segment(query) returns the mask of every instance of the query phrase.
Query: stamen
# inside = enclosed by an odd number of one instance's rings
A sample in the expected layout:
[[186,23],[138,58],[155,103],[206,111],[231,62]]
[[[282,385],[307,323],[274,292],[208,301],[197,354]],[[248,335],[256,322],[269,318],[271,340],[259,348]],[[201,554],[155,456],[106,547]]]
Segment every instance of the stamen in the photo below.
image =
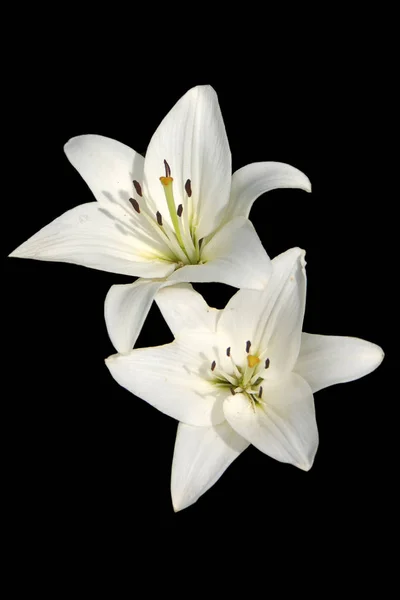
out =
[[262,396],[263,390],[262,386],[260,386],[258,396],[260,399]]
[[232,388],[230,388],[231,394],[234,396],[236,393],[234,389]]
[[183,206],[184,205],[180,204],[177,209],[177,213],[178,217],[181,217],[183,210]]
[[137,180],[133,180],[133,184],[137,194],[141,197],[142,197],[142,191],[141,186]]
[[211,371],[215,371],[214,370],[216,366],[216,361],[214,360],[211,365]]
[[201,246],[203,242],[204,238],[201,238],[198,243],[199,251],[201,248]]
[[132,198],[129,198],[129,200],[131,203],[133,207],[137,213],[140,213],[140,208],[139,204],[137,200]]
[[169,165],[165,159],[164,158],[164,162],[166,177],[170,177],[171,175],[171,170],[169,166]]
[[191,181],[192,180],[188,179],[185,184],[185,190],[189,199],[192,196]]
[[265,369],[268,369],[270,365],[270,360],[268,357],[265,362]]
[[226,354],[229,358],[230,356],[231,347],[228,347],[226,351]]
[[157,222],[161,227],[163,224],[163,222],[161,213],[158,210],[156,213]]
[[249,353],[251,345],[251,341],[247,341],[246,344],[246,352]]

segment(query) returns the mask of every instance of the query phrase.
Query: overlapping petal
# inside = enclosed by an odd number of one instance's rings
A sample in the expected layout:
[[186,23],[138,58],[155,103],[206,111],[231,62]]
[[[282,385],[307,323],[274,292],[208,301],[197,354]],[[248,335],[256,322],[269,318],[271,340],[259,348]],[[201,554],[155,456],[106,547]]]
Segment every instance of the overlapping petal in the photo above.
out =
[[155,300],[164,318],[172,332],[175,338],[179,336],[182,330],[203,330],[215,332],[217,320],[221,312],[220,310],[209,307],[202,295],[195,291],[191,285],[187,283],[177,284],[170,287],[164,287],[158,291]]
[[170,220],[166,210],[165,195],[159,180],[164,173],[164,160],[168,161],[173,179],[175,201],[177,206],[186,202],[185,182],[191,179],[192,197],[193,205],[195,209],[198,239],[213,232],[221,221],[223,211],[228,203],[231,183],[231,153],[216,93],[211,86],[198,86],[188,91],[175,105],[163,120],[153,136],[147,149],[144,168],[144,186],[146,195],[151,197],[164,218]]
[[351,381],[367,375],[378,367],[384,358],[383,350],[377,345],[364,340],[352,337],[319,335],[302,333],[301,348],[294,370],[306,380],[314,392],[335,384]]
[[129,147],[113,139],[98,135],[90,134],[74,137],[65,144],[64,149],[66,156],[85,181],[97,200],[103,205],[110,207],[116,205],[129,206],[129,199],[133,194],[133,180],[141,181],[143,177],[144,158]]
[[241,216],[229,222],[216,233],[202,251],[202,260],[207,261],[203,264],[185,266],[175,271],[170,279],[179,282],[211,282],[215,281],[238,287],[257,289],[264,289],[271,272],[271,262],[251,222]]
[[154,240],[145,230],[139,231],[124,208],[115,205],[111,211],[95,202],[78,206],[68,211],[40,230],[10,254],[11,257],[28,258],[39,260],[68,262],[105,271],[135,276],[158,277],[167,277],[176,268],[167,259],[167,254],[161,254],[162,246],[156,246]]
[[[106,360],[106,364],[115,380],[123,387],[152,405],[159,410],[178,420],[188,424],[200,426],[209,426],[217,424],[224,420],[222,403],[230,391],[220,390],[204,377],[204,373],[209,367],[210,361],[201,349],[199,338],[195,336],[191,338],[180,339],[164,346],[134,350],[128,354],[113,355]],[[212,347],[206,339],[205,348]]]
[[171,478],[171,492],[174,510],[179,511],[196,502],[221,476],[232,462],[249,446],[249,442],[235,432],[226,421],[213,427],[196,427],[180,423],[178,427],[175,445]]
[[308,383],[295,373],[290,373],[287,378],[274,387],[264,383],[263,404],[252,405],[244,394],[237,394],[226,399],[223,406],[226,419],[235,431],[264,453],[279,461],[292,464],[304,470],[309,470],[312,465],[318,445],[318,433],[312,392]]
[[272,264],[272,273],[265,289],[260,292],[242,289],[237,292],[227,304],[218,322],[218,332],[230,333],[232,340],[232,352],[234,356],[242,356],[244,346],[247,340],[251,341],[252,352],[268,351],[267,355],[271,360],[269,377],[281,377],[281,373],[291,371],[295,363],[300,349],[301,331],[305,308],[306,286],[304,251],[298,248],[293,248],[273,259]]

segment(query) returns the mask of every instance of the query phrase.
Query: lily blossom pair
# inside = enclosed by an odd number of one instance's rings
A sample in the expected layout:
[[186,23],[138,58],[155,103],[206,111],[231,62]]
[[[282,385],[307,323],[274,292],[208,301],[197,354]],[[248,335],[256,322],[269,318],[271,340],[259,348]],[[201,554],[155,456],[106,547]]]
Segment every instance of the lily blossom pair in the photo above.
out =
[[157,291],[164,286],[182,282],[220,282],[239,288],[263,289],[271,271],[270,260],[248,216],[254,200],[264,192],[277,188],[298,188],[311,192],[311,183],[305,175],[290,165],[275,162],[253,163],[231,174],[231,153],[216,93],[210,86],[199,86],[188,91],[169,112],[153,135],[144,158],[126,145],[99,135],[84,135],[73,138],[65,146],[65,154],[91,189],[96,200],[73,208],[46,226],[11,253],[12,257],[69,262],[101,270],[141,277],[132,284],[112,286],[105,301],[105,319],[110,339],[118,352],[132,350]]
[[[184,95],[167,115],[151,139],[145,158],[120,142],[97,135],[84,135],[71,139],[65,146],[65,154],[92,190],[96,200],[69,210],[23,243],[10,256],[72,263],[140,278],[131,284],[111,286],[105,301],[105,317],[108,333],[117,353],[105,360],[110,373],[120,385],[179,421],[172,467],[171,489],[174,510],[180,510],[196,502],[250,444],[279,461],[310,470],[319,444],[313,393],[328,386],[360,378],[375,369],[383,359],[383,350],[374,344],[355,338],[302,333],[306,294],[305,251],[294,247],[270,261],[248,216],[254,200],[268,190],[285,187],[312,191],[309,179],[291,165],[274,162],[254,163],[231,174],[231,154],[215,91],[209,86],[197,86]],[[157,347],[133,349],[154,298],[176,339],[172,343]],[[223,310],[212,309],[188,282],[220,282],[239,288]]]

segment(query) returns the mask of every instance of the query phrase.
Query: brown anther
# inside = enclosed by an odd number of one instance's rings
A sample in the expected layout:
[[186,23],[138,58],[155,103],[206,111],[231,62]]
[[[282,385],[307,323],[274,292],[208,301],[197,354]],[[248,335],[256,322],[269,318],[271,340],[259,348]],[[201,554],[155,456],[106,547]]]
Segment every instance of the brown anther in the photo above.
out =
[[129,198],[129,200],[133,207],[137,213],[140,213],[140,208],[139,204],[137,200],[132,198]]
[[215,371],[214,370],[216,366],[216,361],[214,360],[211,365],[211,371]]
[[262,386],[260,386],[258,396],[260,399],[262,396],[263,390]]
[[185,190],[187,194],[188,197],[191,197],[192,193],[191,185],[191,181],[192,180],[188,179],[185,184]]
[[270,365],[270,360],[268,357],[265,362],[265,369],[268,369]]
[[169,165],[165,159],[164,160],[165,172],[165,176],[168,177],[172,176],[171,175],[171,170]]
[[160,226],[162,226],[163,225],[162,216],[160,212],[158,211],[157,210],[156,215],[157,221]]
[[133,180],[133,184],[137,194],[141,197],[142,197],[142,191],[141,186],[137,180]]
[[203,242],[203,239],[205,238],[201,238],[198,243],[199,249],[199,251]]
[[233,388],[230,388],[231,394],[234,396],[236,393]]
[[246,352],[249,353],[251,345],[251,341],[247,341],[246,344]]
[[184,205],[180,204],[177,209],[177,213],[178,217],[182,217],[181,216],[183,212],[183,206]]
[[230,357],[230,355],[231,347],[228,347],[226,351],[227,356]]

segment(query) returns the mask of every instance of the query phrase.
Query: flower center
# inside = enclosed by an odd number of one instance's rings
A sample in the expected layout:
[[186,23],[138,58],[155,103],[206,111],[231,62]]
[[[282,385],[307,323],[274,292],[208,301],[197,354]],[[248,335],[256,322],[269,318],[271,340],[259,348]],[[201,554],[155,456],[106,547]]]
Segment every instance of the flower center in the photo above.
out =
[[226,350],[226,355],[230,360],[230,364],[225,361],[224,368],[217,364],[215,360],[211,363],[211,380],[217,387],[224,388],[229,388],[232,394],[241,393],[245,393],[254,410],[257,404],[265,404],[262,399],[263,389],[262,384],[267,374],[266,372],[270,365],[270,358],[262,359],[262,356],[265,352],[258,354],[250,354],[251,342],[247,341],[245,346],[247,355],[245,360],[238,364],[232,356],[230,346]]
[[196,234],[193,215],[194,215],[193,206],[191,182],[189,178],[185,184],[185,195],[182,203],[176,206],[173,190],[173,179],[170,168],[166,160],[164,160],[165,176],[160,177],[172,226],[166,221],[158,210],[154,213],[150,208],[152,203],[146,200],[143,196],[142,188],[137,180],[133,181],[135,192],[142,200],[130,198],[132,206],[136,212],[156,233],[168,250],[163,258],[180,266],[188,264],[197,264],[201,262],[201,249],[202,239],[198,240]]

